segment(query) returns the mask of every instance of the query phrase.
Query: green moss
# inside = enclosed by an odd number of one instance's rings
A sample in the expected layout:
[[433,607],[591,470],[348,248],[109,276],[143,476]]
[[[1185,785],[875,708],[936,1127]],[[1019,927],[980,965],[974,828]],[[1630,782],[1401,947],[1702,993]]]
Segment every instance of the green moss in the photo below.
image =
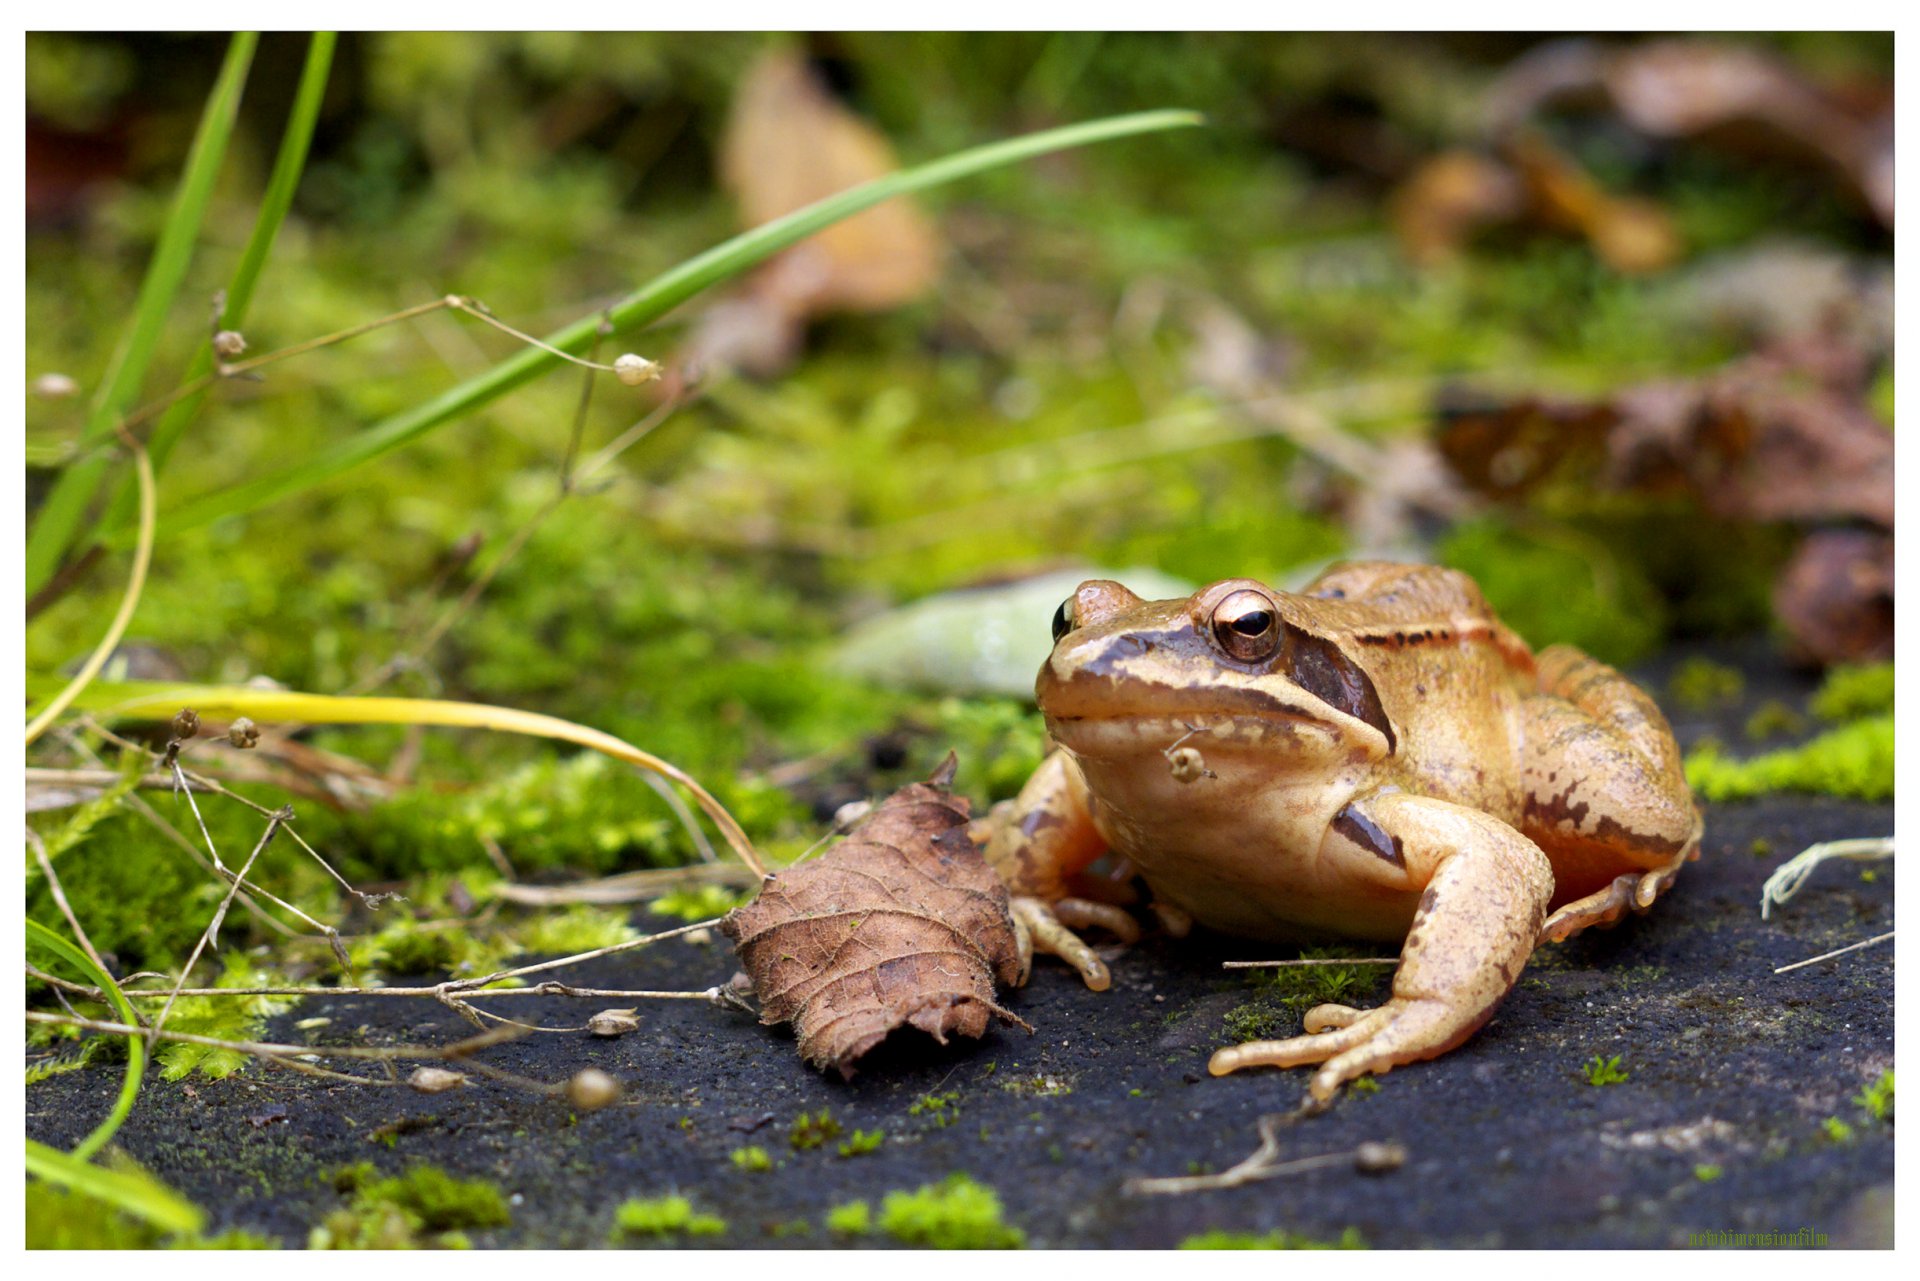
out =
[[1710,801],[1733,801],[1779,792],[1804,792],[1878,801],[1892,799],[1894,782],[1894,717],[1890,714],[1858,720],[1827,732],[1806,743],[1742,760],[1728,759],[1717,744],[1701,742],[1685,760],[1687,779],[1697,794]]
[[648,910],[657,915],[673,917],[692,923],[723,916],[753,898],[753,891],[734,891],[718,885],[695,885],[676,889],[647,903]]
[[1722,1167],[1716,1164],[1698,1163],[1693,1168],[1694,1177],[1702,1183],[1711,1182],[1720,1178],[1723,1173]]
[[[1300,1016],[1316,1005],[1327,1003],[1352,1004],[1370,997],[1393,971],[1389,966],[1323,965],[1280,966],[1247,971],[1247,983],[1254,988],[1255,997],[1223,1014],[1223,1027],[1226,1035],[1240,1042],[1272,1038],[1297,1027]],[[1348,944],[1301,949],[1300,959],[1331,961],[1367,953]]]
[[851,1158],[877,1151],[885,1142],[885,1132],[878,1130],[871,1131],[855,1129],[847,1140],[838,1146],[838,1155],[844,1158]]
[[1822,1122],[1822,1129],[1827,1138],[1835,1143],[1844,1143],[1851,1142],[1855,1136],[1855,1130],[1851,1124],[1836,1116],[1830,1116]]
[[582,904],[559,910],[539,911],[512,931],[514,939],[523,951],[533,953],[572,954],[616,945],[638,937],[638,932],[629,924],[625,909],[600,908]]
[[1373,1095],[1378,1093],[1381,1088],[1377,1079],[1372,1076],[1363,1076],[1348,1082],[1348,1090],[1352,1093],[1358,1095]]
[[938,1127],[945,1128],[958,1119],[958,1102],[960,1095],[957,1090],[938,1094],[932,1093],[921,1095],[908,1109],[909,1115],[928,1117]]
[[1177,1248],[1184,1250],[1360,1250],[1368,1248],[1357,1229],[1349,1226],[1335,1241],[1322,1241],[1283,1229],[1277,1229],[1261,1234],[1217,1229],[1185,1238]]
[[1895,1110],[1895,1073],[1889,1068],[1854,1097],[1854,1102],[1877,1120],[1892,1122]]
[[1760,705],[1747,719],[1743,728],[1744,735],[1751,740],[1759,740],[1782,735],[1800,733],[1805,727],[1805,719],[1786,704],[1778,700],[1768,700]]
[[724,1233],[727,1226],[725,1220],[715,1215],[696,1212],[688,1198],[676,1194],[650,1199],[630,1199],[617,1207],[614,1217],[614,1236],[616,1241],[623,1236],[716,1236]]
[[1679,664],[1668,680],[1667,691],[1672,700],[1682,708],[1692,711],[1704,711],[1731,706],[1739,701],[1745,689],[1745,678],[1739,670],[1702,657],[1692,657]]
[[729,1154],[730,1161],[739,1169],[750,1172],[768,1172],[774,1167],[771,1157],[762,1146],[752,1145],[736,1149]]
[[997,1193],[962,1173],[954,1173],[937,1184],[924,1186],[912,1192],[889,1192],[884,1199],[879,1218],[880,1228],[905,1244],[937,1249],[1018,1249],[1025,1244],[1025,1232],[1002,1221],[1002,1209]]
[[1844,721],[1893,711],[1895,704],[1894,663],[1887,662],[1867,665],[1838,665],[1830,669],[1808,705],[1815,715],[1830,721]]
[[1051,1073],[1038,1072],[1030,1075],[1010,1076],[1001,1080],[999,1087],[1002,1091],[1025,1097],[1057,1097],[1071,1094],[1074,1090],[1069,1078]]
[[430,1246],[438,1248],[468,1248],[470,1244],[462,1229],[504,1227],[512,1220],[508,1204],[497,1188],[484,1181],[458,1179],[431,1165],[415,1165],[397,1177],[380,1178],[370,1163],[363,1162],[338,1168],[328,1177],[337,1191],[353,1193],[349,1206],[328,1216],[309,1236],[309,1249],[391,1249]]
[[1590,1086],[1598,1087],[1622,1083],[1629,1081],[1630,1073],[1621,1067],[1620,1056],[1605,1057],[1595,1056],[1582,1067],[1581,1074]]
[[828,1212],[825,1222],[828,1229],[833,1233],[844,1236],[864,1236],[872,1231],[872,1214],[870,1204],[865,1201],[856,1201],[835,1207]]
[[[261,996],[239,997],[180,997],[169,1017],[167,1026],[181,1032],[227,1040],[259,1040],[265,1032],[267,1018],[296,1006],[297,998]],[[164,1079],[177,1080],[195,1072],[218,1080],[241,1069],[251,1061],[249,1056],[237,1051],[183,1042],[165,1042],[156,1056]],[[230,952],[224,959],[224,968],[211,986],[222,988],[246,988],[278,985],[280,977],[255,966],[248,957]]]
[[817,1148],[842,1134],[842,1127],[825,1108],[816,1114],[801,1113],[791,1124],[788,1139],[790,1146],[797,1151]]

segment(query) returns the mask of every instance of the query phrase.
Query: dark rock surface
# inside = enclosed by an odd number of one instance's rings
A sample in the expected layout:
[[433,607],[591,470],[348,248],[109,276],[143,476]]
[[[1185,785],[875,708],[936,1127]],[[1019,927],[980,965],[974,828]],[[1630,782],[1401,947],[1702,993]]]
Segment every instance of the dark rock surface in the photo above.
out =
[[[1769,923],[1757,914],[1761,882],[1777,863],[1815,841],[1891,833],[1892,806],[1783,797],[1709,808],[1705,852],[1650,914],[1540,952],[1493,1022],[1457,1052],[1380,1077],[1378,1088],[1282,1130],[1286,1156],[1345,1151],[1366,1140],[1394,1140],[1409,1154],[1399,1171],[1369,1177],[1341,1165],[1234,1189],[1168,1197],[1122,1196],[1125,1178],[1227,1168],[1257,1146],[1257,1118],[1297,1104],[1308,1070],[1207,1077],[1206,1056],[1226,1040],[1222,1017],[1253,994],[1252,981],[1217,964],[1263,952],[1222,940],[1150,940],[1116,957],[1114,990],[1095,994],[1051,961],[1008,1003],[1038,1031],[996,1028],[980,1043],[942,1047],[905,1035],[870,1057],[851,1084],[803,1068],[787,1033],[697,1002],[642,1002],[640,1031],[609,1042],[578,1034],[539,1035],[485,1052],[489,1063],[547,1081],[595,1064],[627,1084],[623,1103],[575,1116],[564,1103],[491,1083],[440,1095],[343,1085],[258,1068],[220,1082],[149,1082],[118,1143],[207,1210],[215,1227],[243,1226],[297,1243],[342,1200],[326,1173],[361,1159],[391,1171],[421,1160],[498,1184],[513,1200],[512,1227],[472,1233],[476,1245],[601,1246],[620,1199],[677,1191],[730,1224],[713,1246],[836,1246],[821,1220],[832,1206],[965,1173],[992,1186],[1032,1247],[1168,1247],[1207,1229],[1286,1230],[1329,1241],[1351,1226],[1372,1246],[1686,1247],[1695,1233],[1814,1231],[1834,1246],[1892,1244],[1893,1125],[1867,1118],[1852,1097],[1893,1064],[1893,945],[1884,945],[1777,976],[1772,969],[1892,928],[1893,866],[1828,865]],[[424,1001],[318,998],[272,1024],[275,1039],[389,1042],[457,1039],[471,1029],[448,1010]],[[566,971],[569,983],[683,990],[724,982],[735,970],[725,944],[672,941]],[[26,1133],[68,1147],[110,1108],[120,1069],[106,1064],[52,1078],[27,1090]],[[1740,708],[1675,718],[1683,743],[1710,732],[1746,751],[1737,726],[1767,697],[1802,706],[1810,686],[1755,649],[1740,654],[1749,677]],[[792,1119],[826,1108],[844,1128],[885,1131],[880,1150],[850,1159],[787,1144]],[[550,1026],[576,1025],[604,1003],[526,997],[513,1015]],[[1618,1055],[1629,1081],[1594,1088],[1579,1070],[1591,1057]],[[771,1172],[739,1170],[727,1154],[755,1142],[776,1158]],[[1829,1116],[1853,1124],[1850,1141],[1826,1133]],[[319,1015],[333,1022],[310,1033],[292,1024]],[[926,1095],[948,1096],[943,1107],[912,1109]],[[1658,690],[1672,661],[1644,674]],[[772,1230],[803,1219],[807,1235]]]

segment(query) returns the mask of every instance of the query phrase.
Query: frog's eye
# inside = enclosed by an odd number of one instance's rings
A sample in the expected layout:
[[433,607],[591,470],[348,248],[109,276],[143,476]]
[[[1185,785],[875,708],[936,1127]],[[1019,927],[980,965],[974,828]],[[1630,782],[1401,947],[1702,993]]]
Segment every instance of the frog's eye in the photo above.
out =
[[1051,623],[1053,641],[1057,643],[1073,629],[1074,600],[1070,596],[1057,608]]
[[1278,617],[1270,601],[1261,593],[1249,589],[1230,594],[1215,609],[1212,622],[1216,640],[1229,656],[1242,661],[1254,662],[1269,658],[1277,648],[1281,633]]

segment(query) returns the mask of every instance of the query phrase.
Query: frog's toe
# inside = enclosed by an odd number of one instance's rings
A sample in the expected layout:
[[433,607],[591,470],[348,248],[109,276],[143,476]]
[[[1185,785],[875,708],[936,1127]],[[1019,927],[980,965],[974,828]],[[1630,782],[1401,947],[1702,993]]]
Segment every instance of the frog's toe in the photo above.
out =
[[1105,930],[1126,944],[1137,943],[1140,937],[1140,928],[1136,919],[1122,908],[1111,904],[1087,899],[1070,897],[1055,901],[1052,905],[1053,913],[1061,924],[1076,930],[1097,927]]
[[1322,1004],[1307,1011],[1303,1019],[1303,1029],[1309,1033],[1318,1033],[1346,1028],[1369,1012],[1339,1004]]
[[[1055,913],[1054,906],[1044,900],[1027,896],[1012,896],[1009,906],[1018,927],[1023,927],[1029,939],[1031,951],[1057,956],[1078,970],[1089,989],[1102,992],[1111,986],[1111,975],[1106,965]],[[1061,900],[1068,904],[1076,900]]]
[[1320,1006],[1310,1012],[1308,1024],[1335,1029],[1276,1042],[1256,1042],[1217,1051],[1208,1067],[1215,1076],[1252,1066],[1292,1067],[1315,1063],[1323,1064],[1310,1081],[1309,1094],[1320,1104],[1329,1101],[1344,1083],[1364,1075],[1385,1073],[1393,1067],[1442,1054],[1467,1038],[1484,1019],[1463,1019],[1448,1005],[1438,1000],[1394,998],[1375,1010],[1361,1011],[1341,1006]]
[[[1357,1017],[1329,1032],[1315,1032],[1281,1041],[1254,1041],[1217,1050],[1209,1061],[1209,1073],[1218,1076],[1251,1067],[1292,1067],[1324,1062],[1364,1043],[1388,1017],[1384,1008],[1372,1011],[1348,1011]],[[1329,1008],[1344,1010],[1348,1007],[1322,1007],[1315,1008],[1314,1014]]]

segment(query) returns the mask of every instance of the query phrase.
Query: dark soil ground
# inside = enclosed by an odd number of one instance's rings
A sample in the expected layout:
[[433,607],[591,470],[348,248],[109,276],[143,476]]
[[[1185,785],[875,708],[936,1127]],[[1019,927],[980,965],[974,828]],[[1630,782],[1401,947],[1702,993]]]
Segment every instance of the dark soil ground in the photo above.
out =
[[[1376,1094],[1347,1094],[1332,1111],[1283,1130],[1287,1156],[1344,1151],[1365,1140],[1394,1140],[1409,1154],[1399,1171],[1369,1177],[1342,1165],[1226,1191],[1144,1198],[1120,1193],[1127,1177],[1225,1168],[1255,1148],[1257,1118],[1299,1102],[1307,1070],[1209,1078],[1205,1059],[1227,1039],[1222,1018],[1254,995],[1253,983],[1217,963],[1260,951],[1224,941],[1151,939],[1116,958],[1112,992],[1090,993],[1062,966],[1047,962],[1008,1003],[1038,1031],[996,1028],[981,1043],[938,1047],[920,1037],[881,1048],[849,1084],[803,1067],[788,1033],[692,1001],[645,1004],[640,1031],[610,1042],[580,1034],[536,1036],[486,1052],[495,1065],[551,1081],[596,1064],[627,1084],[622,1103],[592,1114],[493,1084],[428,1097],[255,1070],[217,1082],[149,1082],[118,1143],[209,1211],[213,1228],[244,1227],[296,1244],[343,1200],[326,1174],[362,1159],[390,1172],[419,1161],[497,1183],[514,1205],[511,1227],[471,1234],[478,1246],[602,1246],[620,1200],[677,1191],[730,1225],[701,1244],[742,1247],[847,1245],[822,1226],[829,1208],[965,1172],[995,1189],[1032,1247],[1168,1247],[1204,1230],[1289,1231],[1328,1241],[1352,1227],[1371,1246],[1686,1247],[1698,1233],[1815,1231],[1836,1247],[1892,1245],[1893,1130],[1851,1100],[1893,1062],[1894,948],[1888,944],[1778,976],[1773,969],[1890,928],[1893,866],[1829,865],[1770,923],[1759,920],[1759,886],[1776,863],[1814,841],[1891,832],[1892,806],[1785,797],[1709,809],[1704,854],[1649,915],[1541,952],[1490,1025],[1457,1052],[1383,1076]],[[271,1026],[275,1040],[454,1040],[471,1030],[450,1012],[422,1001],[316,999]],[[684,990],[724,982],[735,970],[726,944],[673,941],[568,971],[570,983]],[[27,1091],[26,1133],[68,1147],[109,1109],[120,1071],[109,1063],[49,1079]],[[1768,697],[1801,706],[1811,687],[1756,646],[1734,655],[1748,675],[1741,706],[1675,720],[1683,743],[1710,732],[1738,745],[1745,714]],[[885,1131],[879,1151],[851,1158],[788,1146],[792,1119],[826,1108],[844,1128]],[[551,1025],[579,1024],[582,1008],[557,997],[519,1003],[515,1015]],[[1619,1056],[1627,1082],[1595,1088],[1580,1071],[1593,1056]],[[768,1173],[737,1169],[728,1153],[755,1142],[776,1158]],[[1642,674],[1658,690],[1678,655]],[[1829,1136],[1827,1117],[1852,1123],[1852,1139]],[[329,1026],[303,1033],[293,1023],[323,1015]],[[943,1107],[912,1109],[927,1095],[952,1096]]]

